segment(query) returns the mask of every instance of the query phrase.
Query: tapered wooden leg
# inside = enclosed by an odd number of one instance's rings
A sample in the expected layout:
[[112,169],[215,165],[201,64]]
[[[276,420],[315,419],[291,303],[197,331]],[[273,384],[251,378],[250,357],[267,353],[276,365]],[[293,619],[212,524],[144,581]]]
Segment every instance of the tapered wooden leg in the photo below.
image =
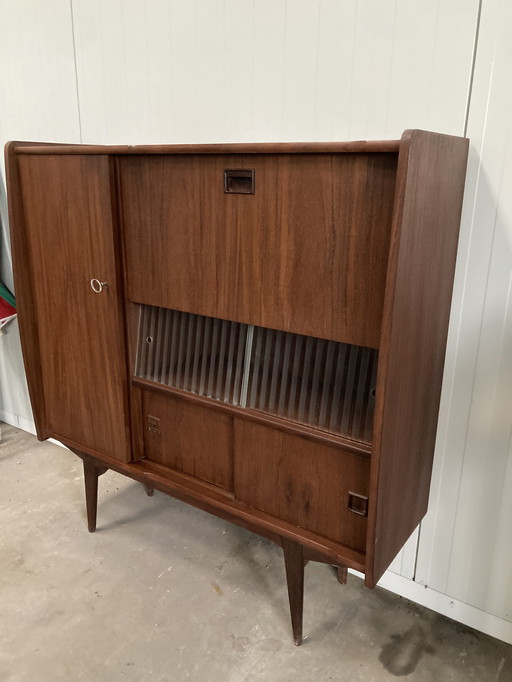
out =
[[144,483],[144,487],[145,491],[148,496],[153,496],[154,494],[154,488],[149,485]]
[[283,548],[287,581],[288,592],[293,636],[296,646],[300,646],[302,642],[303,606],[304,582],[304,568],[305,564],[303,550],[303,546],[299,543],[283,538],[282,543]]
[[337,566],[337,574],[338,582],[343,585],[347,584],[348,570],[346,566]]
[[96,530],[97,508],[98,477],[107,471],[107,468],[99,465],[93,457],[81,455],[83,460],[84,474],[85,489],[88,529],[91,533]]

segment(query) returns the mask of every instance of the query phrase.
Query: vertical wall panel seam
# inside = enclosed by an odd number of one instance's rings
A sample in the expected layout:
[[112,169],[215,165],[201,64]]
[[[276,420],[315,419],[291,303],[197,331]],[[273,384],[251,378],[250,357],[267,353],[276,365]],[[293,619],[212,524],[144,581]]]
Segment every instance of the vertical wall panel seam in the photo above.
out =
[[[355,77],[354,70],[354,61],[351,68],[349,84],[348,103],[348,124],[349,140],[352,129],[352,123],[353,119],[352,112],[352,107],[354,84]],[[359,17],[358,12],[359,6],[357,1],[355,5],[353,27],[353,31],[352,54],[355,54],[357,41],[358,27],[358,19]]]
[[[453,367],[448,378],[445,371],[443,394],[446,394],[447,426],[441,434],[438,430],[436,448],[436,459],[444,462],[447,455],[447,441],[449,437],[449,426],[454,403],[454,395],[459,353],[461,344],[461,329],[463,322],[463,313],[466,303],[465,283],[467,282],[472,238],[475,223],[476,199],[476,190],[480,183],[481,166],[479,162],[474,185],[475,191],[472,196],[470,216],[468,221],[470,231],[467,250],[465,254],[462,277],[456,273],[456,281],[462,279],[462,295],[457,318],[450,321],[450,334],[455,334]],[[482,0],[479,0],[476,21],[466,106],[463,124],[463,136],[467,135],[472,93],[476,67],[477,51],[481,22]],[[440,510],[440,503],[443,473],[434,496],[431,491],[429,506],[429,513],[434,513],[435,519],[432,523],[437,529]],[[423,575],[419,577],[428,585],[432,568],[432,553],[437,530],[428,541],[430,546],[428,568],[423,567]],[[420,560],[420,554],[426,551],[422,546],[421,539],[421,523],[420,525],[415,560],[413,580],[416,581]],[[467,444],[472,401],[468,409],[464,442],[462,450],[463,455],[460,464],[460,471],[462,475]],[[445,584],[443,590],[446,594],[452,560],[451,551],[445,574]],[[449,547],[452,547],[457,517],[458,502],[456,502],[451,534],[452,540]],[[472,392],[474,391],[478,350],[477,350],[473,369]],[[460,494],[461,478],[459,478],[459,485],[455,493],[458,500]],[[481,148],[484,144],[482,139],[478,157],[481,158]],[[457,262],[457,271],[463,263]],[[444,463],[440,467],[444,472]],[[483,330],[480,325],[479,335]],[[464,211],[461,219],[464,221]],[[468,188],[466,183],[466,196]]]
[[414,560],[414,564],[413,567],[411,580],[415,582],[416,580],[416,576],[418,564],[419,556],[420,541],[421,539],[422,524],[421,521],[418,527],[418,531],[416,541]]
[[84,142],[83,141],[82,132],[81,111],[80,98],[79,85],[77,63],[76,43],[75,32],[74,12],[73,5],[73,0],[70,0],[71,29],[72,35],[73,53],[75,80],[76,93],[77,101],[78,119],[79,133],[80,143]]
[[[475,393],[475,387],[477,379],[478,367],[482,346],[482,337],[484,330],[484,317],[489,297],[489,280],[491,275],[493,254],[495,245],[498,211],[498,200],[495,205],[492,227],[492,235],[489,247],[489,251],[486,276],[485,281],[485,291],[482,301],[481,313],[475,357],[475,364],[473,370],[472,388],[471,393],[472,398],[469,410],[467,422],[466,434],[463,447],[463,456],[461,470],[464,466],[465,456],[467,451],[470,432],[470,426],[471,418],[474,407],[474,402],[473,397]],[[480,177],[482,169],[481,157],[482,153],[482,149],[485,143],[485,135],[487,128],[489,105],[493,80],[494,64],[492,64],[489,82],[489,87],[487,92],[486,111],[482,129],[483,133],[480,147],[479,164],[477,179],[475,186],[475,200],[471,220],[472,226],[474,225],[476,200],[480,183]],[[500,195],[506,158],[506,153],[502,160],[498,196]],[[450,574],[451,568],[451,554],[448,566],[448,575]],[[458,497],[462,483],[462,477],[459,481]],[[455,522],[456,523],[458,512],[457,511]]]
[[227,12],[226,7],[226,0],[223,0],[222,11],[223,14],[222,19],[222,113],[223,111],[222,117],[223,135],[227,140],[228,132],[228,121],[229,119],[227,105],[227,46],[227,41],[226,16]]
[[318,82],[319,70],[320,48],[320,36],[322,17],[322,2],[320,2],[318,6],[316,34],[315,64],[315,73],[314,96],[313,125],[314,137],[318,140],[318,112],[319,86]]
[[[468,279],[468,272],[475,220],[478,190],[482,170],[480,159],[481,159],[487,121],[487,113],[490,95],[490,85],[487,97],[486,114],[484,124],[482,129],[483,133],[478,156],[478,167],[474,184],[474,193],[471,204],[471,214],[468,220],[470,231],[467,251],[465,255],[464,272],[462,279],[463,292],[457,322],[456,332],[454,365],[449,384],[449,398],[447,399],[448,423],[450,422],[453,405],[454,386],[461,343],[461,328],[464,316],[463,312],[467,304],[466,283]],[[479,38],[483,0],[479,0],[475,29],[472,59],[464,124],[463,136],[467,136],[470,111],[476,67],[478,42]],[[462,450],[462,459],[460,463],[460,469],[461,475],[457,489],[454,493],[456,500],[451,534],[453,547],[453,539],[458,513],[458,501],[460,494],[465,457],[468,445],[469,429],[473,400],[471,400],[468,410],[466,422],[466,430]],[[481,319],[473,369],[471,396],[474,394],[479,350],[481,342],[482,326],[482,319]],[[440,451],[444,461],[446,455],[448,434],[448,429],[444,432],[442,447],[439,443],[436,449]],[[444,592],[448,594],[448,584],[452,561],[451,550],[447,565]],[[441,489],[439,487],[435,509],[436,518],[439,513],[439,501]],[[416,567],[419,561],[420,542],[417,547]],[[431,565],[425,575],[430,576]],[[489,274],[490,262],[490,255],[487,275]],[[483,303],[481,313],[483,317]],[[434,525],[437,525],[437,517]],[[492,82],[492,75],[489,82]]]
[[393,11],[393,18],[392,33],[390,57],[387,82],[387,93],[385,109],[384,123],[384,127],[386,134],[389,129],[389,109],[391,98],[391,86],[393,67],[395,56],[396,30],[397,10],[397,2],[395,1]]
[[[503,357],[506,339],[507,311],[510,310],[512,287],[512,276],[509,276],[506,301],[504,308],[505,312],[501,332],[499,357],[500,359],[500,365]],[[508,456],[500,483],[499,495],[497,490],[495,496],[500,501],[499,505],[498,520],[505,496],[504,491],[507,478],[507,469],[512,460]],[[490,561],[486,584],[486,602],[487,602],[489,591],[489,585],[492,579],[493,562]],[[493,558],[498,544],[496,541],[496,536],[498,532],[498,524],[493,524],[491,531],[493,534]],[[507,446],[505,452],[510,454],[510,445],[512,441],[512,427],[509,427]],[[496,385],[500,379],[497,379],[494,388],[492,409],[495,410],[497,392]],[[500,196],[502,183],[500,181],[500,191],[497,196]],[[502,167],[505,168],[505,159]]]
[[483,0],[479,0],[476,24],[472,60],[470,74],[467,102],[465,115],[463,135],[467,137],[468,124],[470,112],[474,80],[478,47],[481,17]]
[[[150,59],[150,43],[148,31],[148,11],[147,2],[144,2],[143,6],[144,10],[144,25],[145,47],[145,69],[147,82],[151,84]],[[149,138],[152,137],[153,131],[153,111],[157,108],[153,104],[154,93],[152,88],[149,88],[147,105],[146,126],[144,132]],[[148,128],[148,122],[149,124],[149,131]]]
[[[476,20],[468,90],[467,100],[463,124],[463,135],[467,137],[468,124],[475,72],[478,44],[483,0],[479,0]],[[416,581],[421,543],[421,538],[422,522],[418,527],[418,532],[416,544],[413,570],[412,581]],[[453,371],[450,381],[450,397],[448,403],[448,410],[451,411],[453,395],[453,388],[455,373]],[[460,332],[461,316],[459,316],[457,328],[456,354],[458,354]],[[444,460],[446,452],[446,447],[447,431],[444,435],[444,442],[442,450]],[[447,582],[450,573],[451,559],[451,552],[447,570]],[[467,445],[468,430],[467,428],[464,444],[464,453]],[[471,224],[474,222],[474,204],[473,206]],[[459,497],[461,480],[460,478],[457,494]],[[455,528],[457,512],[455,514],[453,527]],[[476,365],[473,380],[473,388],[476,374]],[[467,273],[467,259],[466,264],[465,280]],[[436,504],[436,517],[437,513],[438,504]]]
[[282,57],[282,66],[281,89],[281,101],[280,124],[280,135],[281,139],[289,139],[282,137],[286,135],[287,127],[285,124],[284,117],[286,94],[286,82],[287,60],[288,39],[287,28],[288,4],[287,0],[285,0],[284,7],[283,34]]
[[[484,319],[489,297],[489,280],[491,275],[492,263],[497,226],[498,200],[496,200],[492,229],[492,237],[490,242],[484,293],[482,301],[480,321],[473,371],[471,393],[471,400],[467,417],[466,431],[462,450],[461,473],[464,468],[470,440],[470,427],[474,406],[475,386],[477,381],[478,369],[482,346],[482,338],[484,330]],[[481,161],[488,123],[488,117],[494,71],[494,60],[487,81],[488,85],[484,120],[482,127],[482,136],[479,149],[477,178],[475,184],[475,191],[471,221],[471,232],[473,232],[475,220],[475,213],[482,169]],[[482,0],[480,0],[477,21],[477,30],[475,36],[475,42],[468,100],[468,104],[464,135],[467,133],[474,76],[482,5]],[[461,511],[458,502],[460,496],[463,480],[461,475],[457,490],[457,503],[453,526],[452,541]],[[453,555],[451,550],[447,566],[445,592],[449,593],[450,589],[449,584],[451,579]],[[502,161],[498,195],[500,197],[506,154]],[[466,296],[464,295],[462,305],[465,305]],[[496,50],[496,41],[492,49]]]
[[250,131],[251,137],[254,136],[255,126],[255,94],[256,90],[255,86],[256,80],[256,6],[256,0],[253,0],[251,8],[252,15],[251,26],[252,53],[251,58],[251,103],[250,126]]

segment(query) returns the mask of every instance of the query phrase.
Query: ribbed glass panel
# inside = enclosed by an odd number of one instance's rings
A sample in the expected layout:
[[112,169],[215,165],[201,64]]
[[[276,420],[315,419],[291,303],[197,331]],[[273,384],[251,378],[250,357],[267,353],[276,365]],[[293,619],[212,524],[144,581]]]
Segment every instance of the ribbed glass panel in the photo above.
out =
[[375,379],[378,355],[376,350],[261,328],[255,328],[250,365],[251,369],[247,406],[336,433],[345,435],[360,441],[370,442],[373,417]]
[[135,373],[138,377],[236,405],[240,404],[240,389],[242,382],[243,359],[246,343],[247,325],[186,313],[147,306],[141,306],[141,312],[136,369]]
[[376,350],[176,311],[141,305],[136,367],[136,376],[232,404],[251,408],[365,442],[371,442],[378,354]]

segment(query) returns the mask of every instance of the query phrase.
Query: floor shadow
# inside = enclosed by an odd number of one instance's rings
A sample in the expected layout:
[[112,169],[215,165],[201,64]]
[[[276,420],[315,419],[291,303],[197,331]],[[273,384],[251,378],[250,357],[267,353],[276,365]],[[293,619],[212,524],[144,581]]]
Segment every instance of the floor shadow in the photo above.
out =
[[384,646],[380,655],[379,660],[388,672],[396,676],[406,676],[413,672],[417,666],[424,653],[433,654],[436,650],[428,643],[428,635],[422,626],[418,624],[415,624],[403,634],[391,635],[391,641]]

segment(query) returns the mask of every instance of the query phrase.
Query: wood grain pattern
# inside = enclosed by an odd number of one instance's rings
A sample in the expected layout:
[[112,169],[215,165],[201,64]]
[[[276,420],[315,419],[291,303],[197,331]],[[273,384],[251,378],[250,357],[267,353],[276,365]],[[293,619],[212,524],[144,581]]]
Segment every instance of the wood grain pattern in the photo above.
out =
[[367,496],[369,481],[369,460],[336,448],[306,442],[298,436],[288,435],[260,425],[235,419],[235,495],[237,499],[258,509],[359,551],[365,550],[367,519],[347,510],[349,491]]
[[392,237],[378,375],[370,495],[367,585],[374,586],[426,512],[434,449],[461,209],[468,145],[465,139],[418,131],[407,131],[404,135],[399,161]]
[[[105,157],[58,157],[47,155],[34,157],[22,156],[19,160],[27,245],[26,261],[29,265],[35,303],[34,320],[38,327],[42,390],[36,401],[45,400],[45,432],[56,437],[68,437],[92,449],[123,460],[129,457],[127,412],[127,377],[125,363],[125,348],[114,240],[109,159]],[[108,282],[108,288],[100,294],[95,294],[89,285],[92,277]]]
[[[233,491],[233,421],[231,415],[187,402],[173,396],[146,390],[143,394],[141,415],[144,441],[144,454],[147,459],[188,474],[229,491]],[[155,433],[148,429],[147,421],[148,417],[156,417],[159,421],[159,432]]]
[[[345,142],[320,142],[282,143],[277,142],[265,143],[233,143],[211,144],[133,145],[78,145],[56,144],[51,152],[57,154],[101,154],[130,155],[137,154],[148,155],[171,154],[191,155],[196,154],[275,154],[296,154],[373,153],[398,152],[400,140],[362,140]],[[39,147],[40,143],[21,142],[16,150],[16,154],[39,154],[46,153]],[[42,143],[46,145],[53,143]]]
[[[386,263],[380,254],[388,252],[396,158],[394,154],[295,155],[159,157],[126,157],[119,159],[126,240],[128,295],[133,301],[364,346],[379,347]],[[223,191],[223,173],[226,168],[256,169],[256,195],[226,195]]]

